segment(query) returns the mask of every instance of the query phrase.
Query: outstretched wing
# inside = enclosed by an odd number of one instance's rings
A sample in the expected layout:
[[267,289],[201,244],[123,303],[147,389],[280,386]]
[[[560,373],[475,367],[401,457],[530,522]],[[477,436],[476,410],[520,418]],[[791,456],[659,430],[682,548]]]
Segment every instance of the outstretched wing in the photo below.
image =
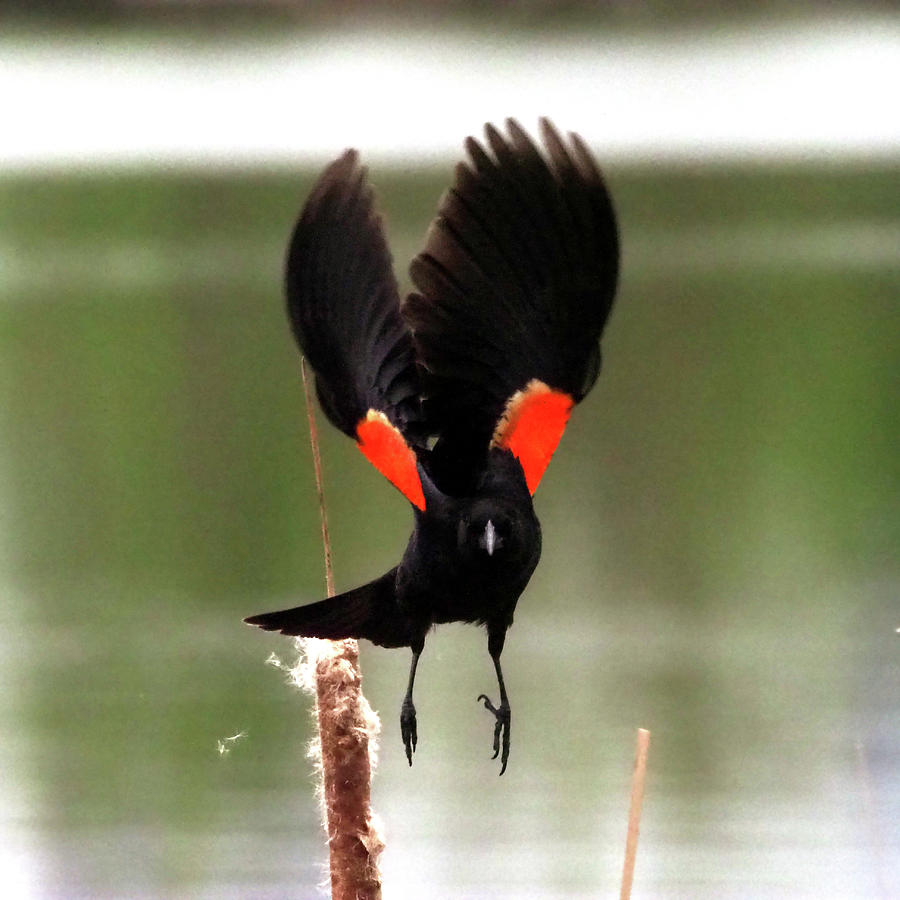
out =
[[613,301],[618,271],[618,241],[614,212],[600,172],[582,140],[572,133],[566,143],[547,120],[540,121],[546,158],[514,120],[507,120],[508,138],[486,125],[488,151],[471,137],[465,143],[471,162],[458,164],[454,186],[444,195],[423,252],[412,262],[411,275],[417,291],[404,304],[404,315],[413,331],[417,354],[422,364],[428,431],[439,436],[430,459],[431,472],[443,490],[461,494],[470,491],[490,446],[507,448],[519,458],[533,494],[565,427],[571,410],[593,386],[600,369],[599,340]]
[[361,452],[418,507],[424,510],[424,499],[411,442],[421,416],[418,378],[410,331],[401,316],[398,290],[380,218],[374,210],[373,194],[355,150],[348,150],[325,170],[311,192],[295,228],[289,248],[286,277],[287,306],[294,336],[315,372],[317,393],[322,409],[333,424],[358,442]]

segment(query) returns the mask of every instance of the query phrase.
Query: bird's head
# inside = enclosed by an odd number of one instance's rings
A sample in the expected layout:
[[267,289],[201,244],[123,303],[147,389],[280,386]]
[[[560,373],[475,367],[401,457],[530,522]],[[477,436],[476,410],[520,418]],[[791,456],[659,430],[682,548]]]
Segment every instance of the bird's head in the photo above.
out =
[[457,537],[458,548],[462,551],[468,551],[475,556],[484,555],[488,557],[503,554],[510,549],[510,545],[513,540],[511,524],[507,516],[498,510],[483,510],[481,511],[462,515],[458,522]]
[[463,565],[486,571],[518,570],[535,564],[540,552],[540,529],[521,467],[511,454],[492,452],[487,469],[480,479],[473,497],[451,496],[441,493],[420,465],[420,474],[426,499],[425,511],[416,511],[418,526],[421,530],[419,541],[432,542],[446,552],[455,544],[455,560]]
[[540,529],[531,507],[519,508],[515,504],[496,498],[479,498],[460,511],[457,526],[457,547],[461,558],[480,567],[499,570],[511,566],[515,568],[525,564],[540,548]]

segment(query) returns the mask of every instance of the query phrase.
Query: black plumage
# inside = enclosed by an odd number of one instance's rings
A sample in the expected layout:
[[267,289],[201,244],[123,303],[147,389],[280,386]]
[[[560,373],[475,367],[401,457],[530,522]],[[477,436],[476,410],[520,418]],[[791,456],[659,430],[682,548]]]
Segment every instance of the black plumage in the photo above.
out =
[[540,122],[545,156],[515,121],[507,120],[508,137],[486,125],[486,148],[470,137],[465,143],[470,162],[458,164],[454,183],[442,199],[423,251],[410,265],[415,291],[402,303],[372,193],[355,151],[348,151],[326,169],[309,196],[291,239],[287,267],[288,310],[295,337],[315,372],[319,403],[334,426],[358,440],[362,451],[412,500],[416,525],[399,566],[372,582],[319,603],[247,618],[248,623],[287,634],[332,639],[365,638],[383,647],[410,646],[413,654],[407,691],[401,709],[401,733],[410,764],[418,739],[412,695],[416,668],[428,630],[441,622],[462,621],[485,625],[500,692],[500,704],[478,697],[495,716],[494,753],[507,768],[511,715],[499,658],[517,601],[540,558],[541,534],[531,497],[573,407],[590,390],[600,371],[599,340],[612,305],[618,273],[618,237],[610,198],[591,154],[576,134],[564,141],[546,119]]

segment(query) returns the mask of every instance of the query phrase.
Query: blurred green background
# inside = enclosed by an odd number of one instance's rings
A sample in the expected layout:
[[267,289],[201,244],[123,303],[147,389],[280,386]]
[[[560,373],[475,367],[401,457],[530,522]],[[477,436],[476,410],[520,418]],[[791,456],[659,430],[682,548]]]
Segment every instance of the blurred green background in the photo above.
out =
[[[624,261],[620,295],[605,337],[605,373],[574,419],[535,500],[545,534],[543,561],[522,599],[503,659],[516,720],[509,771],[500,779],[490,757],[491,720],[474,698],[495,683],[483,633],[445,626],[429,638],[417,683],[420,745],[411,770],[403,757],[397,720],[409,657],[363,644],[365,690],[385,725],[374,798],[386,830],[385,897],[562,898],[615,895],[620,875],[635,728],[653,731],[635,897],[879,897],[900,884],[899,538],[900,164],[896,158],[635,164],[619,157],[603,164],[620,216]],[[317,169],[262,166],[252,169],[57,169],[0,172],[0,654],[3,787],[0,791],[0,877],[12,897],[314,897],[326,858],[307,747],[311,706],[266,659],[272,651],[293,662],[290,642],[243,627],[244,615],[320,598],[323,591],[321,547],[298,361],[281,307],[282,261],[287,235]],[[348,588],[396,564],[412,520],[402,501],[342,436],[323,426],[323,452],[338,588]],[[452,167],[412,161],[373,170],[400,275],[420,243]]]

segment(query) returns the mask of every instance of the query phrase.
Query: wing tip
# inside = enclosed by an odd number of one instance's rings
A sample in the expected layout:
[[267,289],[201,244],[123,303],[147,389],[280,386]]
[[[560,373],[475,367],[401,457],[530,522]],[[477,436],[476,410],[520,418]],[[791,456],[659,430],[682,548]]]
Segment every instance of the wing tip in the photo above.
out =
[[343,183],[349,181],[355,173],[361,171],[359,150],[352,148],[348,148],[329,163],[322,172],[310,194],[311,198],[318,192],[324,193],[331,185]]
[[[538,132],[540,143],[549,155],[558,174],[561,169],[575,170],[581,178],[590,181],[603,181],[598,164],[586,141],[577,131],[567,131],[565,139],[548,116],[539,116],[538,121]],[[492,121],[485,122],[483,128],[485,143],[496,156],[509,150],[509,140],[518,149],[528,145],[534,146],[531,136],[515,117],[507,117],[503,122],[509,138]],[[495,163],[481,142],[472,135],[464,140],[465,149],[477,170],[494,167]]]

